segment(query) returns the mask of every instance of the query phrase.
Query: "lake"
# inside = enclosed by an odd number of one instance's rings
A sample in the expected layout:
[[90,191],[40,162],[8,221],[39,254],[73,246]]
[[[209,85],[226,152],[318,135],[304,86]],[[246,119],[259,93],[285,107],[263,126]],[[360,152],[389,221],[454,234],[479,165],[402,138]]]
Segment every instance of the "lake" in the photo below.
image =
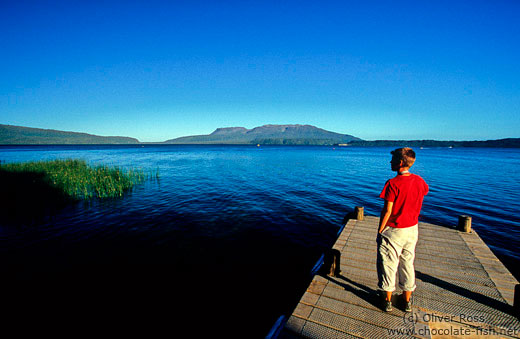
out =
[[[110,324],[130,329],[146,323],[147,329],[170,329],[175,332],[182,330],[237,336],[247,331],[249,337],[264,337],[279,315],[291,311],[305,290],[310,278],[309,272],[325,249],[331,247],[345,215],[356,206],[364,206],[366,215],[379,215],[383,202],[378,197],[386,180],[395,174],[390,170],[391,148],[382,147],[266,146],[214,146],[158,145],[111,146],[0,146],[0,162],[11,162],[71,158],[85,159],[90,165],[104,164],[159,172],[159,177],[137,186],[122,198],[76,203],[32,223],[16,224],[1,222],[0,227],[0,246],[3,264],[4,290],[22,299],[31,311],[26,316],[44,319],[51,318],[44,305],[52,304],[61,309],[56,315],[67,319],[69,323]],[[423,206],[421,220],[450,227],[456,226],[458,214],[467,214],[473,216],[473,227],[518,280],[520,261],[520,150],[485,148],[433,148],[416,150],[417,160],[411,171],[422,176],[431,187]],[[75,309],[75,317],[64,309]]]

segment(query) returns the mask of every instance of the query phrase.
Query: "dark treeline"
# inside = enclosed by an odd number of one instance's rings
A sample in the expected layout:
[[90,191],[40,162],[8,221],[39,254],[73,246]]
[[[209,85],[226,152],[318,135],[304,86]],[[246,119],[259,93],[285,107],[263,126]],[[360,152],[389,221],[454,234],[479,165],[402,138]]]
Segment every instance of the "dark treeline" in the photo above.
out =
[[350,146],[388,146],[397,147],[401,146],[420,147],[486,147],[509,148],[520,148],[520,138],[509,138],[505,139],[492,140],[480,141],[448,141],[426,140],[383,140],[367,141],[361,140],[357,141],[353,141],[348,144]]

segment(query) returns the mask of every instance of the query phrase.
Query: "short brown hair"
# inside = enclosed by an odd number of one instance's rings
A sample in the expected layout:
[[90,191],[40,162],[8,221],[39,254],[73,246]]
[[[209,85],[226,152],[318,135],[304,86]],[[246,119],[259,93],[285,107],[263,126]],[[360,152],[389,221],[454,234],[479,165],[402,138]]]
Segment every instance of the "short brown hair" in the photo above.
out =
[[391,153],[396,160],[402,160],[405,167],[410,167],[414,164],[416,156],[416,155],[412,148],[406,147],[402,148],[398,148],[393,151],[391,151]]

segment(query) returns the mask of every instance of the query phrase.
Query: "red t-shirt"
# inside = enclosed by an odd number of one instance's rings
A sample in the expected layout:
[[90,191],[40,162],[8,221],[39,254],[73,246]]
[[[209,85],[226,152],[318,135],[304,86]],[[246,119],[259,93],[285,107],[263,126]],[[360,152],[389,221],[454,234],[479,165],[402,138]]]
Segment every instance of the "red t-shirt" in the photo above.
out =
[[387,181],[379,197],[394,203],[392,213],[387,224],[387,226],[398,228],[404,228],[413,226],[417,224],[424,197],[428,192],[429,188],[425,181],[419,176],[414,174],[408,175],[410,176],[399,175]]

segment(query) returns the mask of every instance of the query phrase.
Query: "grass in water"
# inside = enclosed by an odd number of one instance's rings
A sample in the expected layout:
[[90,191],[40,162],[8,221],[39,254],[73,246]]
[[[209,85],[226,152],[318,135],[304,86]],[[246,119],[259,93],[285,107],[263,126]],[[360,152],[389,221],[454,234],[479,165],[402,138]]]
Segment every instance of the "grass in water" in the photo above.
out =
[[111,198],[123,196],[124,192],[132,188],[135,184],[144,182],[149,176],[145,174],[142,170],[124,170],[118,167],[98,166],[94,167],[87,165],[86,161],[82,160],[56,160],[52,161],[46,161],[19,163],[0,164],[0,171],[5,176],[11,174],[14,179],[19,178],[32,178],[33,182],[38,181],[38,185],[47,184],[50,188],[54,188],[63,193],[66,197],[78,200],[80,199],[101,198]]

